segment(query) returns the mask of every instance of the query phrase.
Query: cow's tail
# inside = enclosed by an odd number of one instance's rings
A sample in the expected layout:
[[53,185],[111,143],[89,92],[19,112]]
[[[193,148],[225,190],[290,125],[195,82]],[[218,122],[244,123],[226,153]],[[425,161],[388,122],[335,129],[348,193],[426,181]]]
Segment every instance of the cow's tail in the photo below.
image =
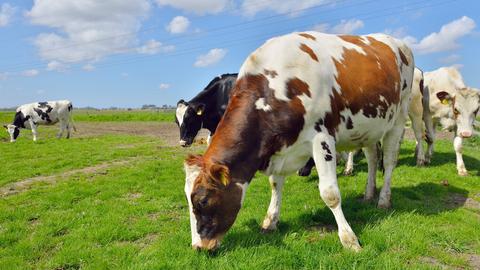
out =
[[430,100],[429,88],[424,86],[423,73],[422,71],[422,78],[420,82],[420,89],[422,96],[422,103],[423,109],[422,116],[425,126],[425,141],[430,144],[433,143],[434,137],[434,129],[432,117],[430,110]]
[[68,107],[69,115],[69,122],[71,125],[74,131],[77,132],[77,130],[75,124],[73,120],[73,107],[72,103],[69,103]]

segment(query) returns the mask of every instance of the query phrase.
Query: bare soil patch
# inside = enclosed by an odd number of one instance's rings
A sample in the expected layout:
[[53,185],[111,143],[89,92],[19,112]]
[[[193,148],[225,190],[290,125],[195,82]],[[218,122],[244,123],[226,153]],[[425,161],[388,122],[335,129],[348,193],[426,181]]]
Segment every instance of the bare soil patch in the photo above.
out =
[[74,175],[79,174],[95,175],[104,174],[108,174],[108,169],[112,167],[123,166],[131,163],[139,159],[137,158],[131,158],[129,159],[102,163],[97,165],[69,171],[54,175],[46,176],[41,176],[25,179],[21,181],[15,182],[7,185],[0,188],[0,197],[4,197],[16,194],[29,189],[36,183],[46,183],[53,184],[57,182],[57,180],[67,178]]
[[[86,122],[78,122],[76,124],[77,132],[72,135],[76,137],[92,137],[107,134],[136,135],[134,136],[148,136],[158,138],[165,142],[169,146],[177,146],[179,141],[179,131],[178,127],[175,123],[161,122]],[[201,130],[197,138],[201,144],[205,143],[205,139],[208,135],[208,130]],[[126,145],[123,147],[127,148],[130,146]]]

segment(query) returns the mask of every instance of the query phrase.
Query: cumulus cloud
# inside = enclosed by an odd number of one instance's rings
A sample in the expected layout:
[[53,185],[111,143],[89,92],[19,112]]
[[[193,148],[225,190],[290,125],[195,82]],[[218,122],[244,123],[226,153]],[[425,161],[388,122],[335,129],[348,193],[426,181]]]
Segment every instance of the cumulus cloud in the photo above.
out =
[[89,63],[85,65],[81,68],[84,70],[90,72],[94,70],[95,70],[95,66],[91,63]]
[[16,11],[16,8],[7,3],[3,3],[0,7],[0,28],[9,24]]
[[244,15],[249,17],[254,16],[258,13],[264,11],[270,11],[276,13],[284,13],[293,12],[297,11],[316,6],[323,4],[333,3],[337,0],[285,0],[281,1],[275,0],[260,0],[262,1],[254,0],[244,0],[241,6],[242,11]]
[[195,67],[207,67],[215,64],[219,62],[224,58],[227,53],[227,50],[223,49],[216,48],[211,50],[206,54],[198,56],[196,61],[194,64]]
[[332,26],[328,24],[321,24],[314,26],[313,30],[320,32],[330,33],[335,34],[352,34],[356,31],[364,27],[364,23],[362,20],[356,19],[351,19],[349,20],[342,20],[339,24]]
[[174,50],[176,48],[172,45],[165,45],[160,42],[153,39],[148,41],[142,46],[136,49],[138,53],[143,54],[148,54],[152,55],[157,54],[161,52],[170,52]]
[[35,38],[34,43],[38,50],[41,58],[52,63],[58,63],[53,65],[83,62],[94,62],[112,54],[130,52],[124,48],[132,48],[136,42],[136,35],[128,34],[139,30],[142,19],[146,18],[150,5],[148,0],[129,1],[119,0],[36,0],[31,10],[25,13],[32,24],[53,28],[52,32],[45,32],[40,34]]
[[199,15],[212,14],[216,14],[221,12],[225,10],[228,6],[233,5],[233,0],[156,0],[156,3],[160,6],[168,6],[188,12],[195,13]]
[[162,83],[159,85],[159,89],[164,90],[168,89],[172,86],[171,85],[166,83]]
[[54,61],[49,62],[47,65],[47,71],[52,71],[65,72],[69,67],[69,66],[63,63],[54,60]]
[[177,17],[173,18],[166,28],[168,32],[175,34],[184,33],[188,28],[190,24],[190,23],[189,19],[183,16],[175,16]]
[[461,46],[457,43],[459,39],[472,33],[476,26],[475,21],[467,16],[464,16],[460,18],[442,26],[439,32],[432,33],[420,40],[420,42],[415,42],[412,46],[417,53],[424,54],[433,53],[458,49]]
[[39,71],[35,69],[29,69],[31,70],[26,70],[21,73],[23,75],[21,76],[29,77],[33,77],[38,75],[39,73]]

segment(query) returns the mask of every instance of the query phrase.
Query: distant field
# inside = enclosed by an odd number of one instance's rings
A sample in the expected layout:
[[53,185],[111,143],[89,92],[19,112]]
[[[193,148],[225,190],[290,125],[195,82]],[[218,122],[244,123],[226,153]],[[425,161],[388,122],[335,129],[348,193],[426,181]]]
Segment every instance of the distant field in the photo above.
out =
[[[394,172],[392,187],[393,208],[389,210],[376,209],[375,205],[361,201],[367,176],[366,160],[360,155],[356,159],[355,176],[347,177],[341,175],[342,166],[338,166],[339,182],[345,215],[359,238],[364,251],[357,254],[344,249],[338,239],[335,221],[331,212],[320,199],[316,171],[309,177],[290,176],[286,180],[279,231],[263,235],[259,229],[270,199],[270,189],[267,178],[261,174],[256,175],[247,192],[244,205],[233,228],[228,232],[220,249],[214,254],[193,251],[190,247],[190,230],[188,210],[183,189],[184,183],[183,161],[188,153],[203,153],[205,146],[197,145],[187,149],[174,146],[178,139],[178,130],[173,122],[173,113],[160,115],[150,112],[79,112],[75,116],[81,130],[70,140],[54,138],[56,127],[44,127],[39,130],[40,142],[32,143],[30,132],[24,131],[16,144],[9,143],[6,132],[0,133],[0,269],[283,269],[478,269],[480,264],[480,144],[479,138],[467,140],[464,149],[464,159],[471,176],[461,177],[456,175],[454,151],[450,140],[439,140],[436,145],[433,163],[424,169],[415,167],[414,153],[415,143],[407,138],[402,146],[398,167]],[[156,119],[152,120],[125,120],[121,123],[119,119]],[[160,119],[168,119],[166,123],[156,123]],[[0,113],[3,120],[9,114]],[[382,186],[383,181],[378,180],[378,188]],[[112,123],[97,123],[105,120]]]
[[[165,111],[143,110],[133,110],[131,111],[123,110],[75,110],[74,109],[73,116],[75,122],[116,122],[135,121],[144,122],[151,121],[170,122],[174,122],[175,120],[174,116],[175,114],[173,110]],[[0,112],[0,123],[9,123],[13,120],[14,112]]]

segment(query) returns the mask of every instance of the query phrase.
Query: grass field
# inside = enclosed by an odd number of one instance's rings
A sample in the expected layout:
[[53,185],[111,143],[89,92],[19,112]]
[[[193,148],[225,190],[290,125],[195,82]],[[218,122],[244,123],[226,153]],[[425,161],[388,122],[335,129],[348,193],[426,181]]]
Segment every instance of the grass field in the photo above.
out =
[[[355,175],[350,177],[338,176],[345,215],[362,243],[363,251],[357,254],[343,249],[338,239],[334,217],[319,197],[316,173],[306,178],[294,176],[288,178],[285,187],[279,230],[271,234],[262,234],[259,228],[267,209],[270,198],[270,190],[267,178],[259,173],[253,180],[236,223],[226,236],[220,249],[214,254],[193,251],[190,247],[188,210],[183,189],[184,183],[183,160],[188,153],[204,151],[204,145],[182,150],[161,136],[146,136],[121,133],[111,133],[76,136],[69,140],[54,140],[56,129],[43,127],[39,129],[40,141],[34,144],[26,131],[16,144],[8,144],[6,131],[0,134],[0,269],[408,269],[474,269],[480,267],[480,142],[477,137],[465,143],[464,158],[470,177],[456,176],[455,159],[451,142],[446,140],[438,141],[432,166],[416,169],[413,156],[414,142],[406,140],[402,146],[399,164],[394,172],[392,193],[393,205],[392,210],[380,210],[373,205],[361,201],[367,175],[366,160],[359,156],[356,161]],[[146,115],[142,112],[108,113],[80,113],[74,117],[76,122],[115,121],[118,127],[127,125],[126,120],[133,130],[147,124],[139,121],[167,121],[158,129],[170,131],[175,136],[178,132],[172,122],[173,114]],[[7,113],[0,113],[0,121],[10,117]]]

